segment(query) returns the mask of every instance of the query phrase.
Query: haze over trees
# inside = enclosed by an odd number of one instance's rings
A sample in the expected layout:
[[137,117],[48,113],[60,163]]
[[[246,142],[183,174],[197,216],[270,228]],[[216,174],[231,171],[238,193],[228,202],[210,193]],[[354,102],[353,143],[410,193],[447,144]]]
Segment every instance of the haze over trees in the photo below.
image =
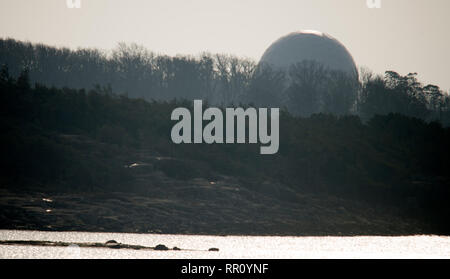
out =
[[[171,193],[176,181],[182,184],[195,178],[202,178],[213,182],[222,176],[238,180],[250,198],[255,200],[253,193],[274,197],[285,203],[301,203],[303,194],[314,193],[325,204],[337,197],[361,203],[363,210],[372,211],[382,208],[392,209],[389,214],[413,219],[428,233],[449,233],[450,161],[450,135],[449,96],[433,85],[421,85],[415,73],[403,76],[389,70],[383,77],[362,71],[358,81],[350,80],[339,72],[330,71],[311,61],[307,61],[294,65],[287,74],[257,64],[250,60],[224,55],[204,54],[198,57],[183,56],[171,57],[154,54],[136,45],[121,44],[110,55],[98,50],[82,49],[74,51],[9,40],[0,40],[0,63],[4,65],[0,70],[0,123],[3,131],[0,140],[0,187],[13,191],[40,191],[95,193],[111,191],[144,195]],[[245,144],[173,144],[169,138],[173,123],[169,117],[175,107],[192,107],[192,99],[202,99],[220,106],[239,103],[265,107],[281,107],[279,153],[268,156],[259,154],[259,145]],[[0,212],[2,224],[8,223],[5,213]],[[129,167],[136,162],[142,165],[142,169]],[[348,231],[358,230],[353,222]],[[321,224],[320,220],[312,220],[312,224]]]
[[[307,118],[296,117],[283,110],[280,116],[280,147],[278,153],[270,156],[259,154],[259,145],[245,144],[185,144],[177,145],[171,142],[169,134],[174,123],[169,117],[175,107],[192,107],[192,103],[187,101],[153,102],[113,94],[109,88],[82,89],[52,88],[38,84],[32,86],[29,82],[28,71],[23,71],[17,79],[12,77],[4,66],[0,74],[0,123],[2,127],[0,167],[1,187],[15,191],[92,192],[114,191],[147,195],[162,181],[159,172],[172,179],[186,182],[194,178],[202,178],[213,181],[222,176],[234,177],[248,190],[276,197],[288,202],[301,202],[300,197],[306,193],[313,193],[325,201],[334,196],[361,202],[368,208],[393,207],[397,215],[415,219],[427,233],[448,233],[450,175],[450,128],[444,128],[437,122],[428,122],[400,114],[376,115],[363,124],[358,116],[337,116],[330,114],[315,114]],[[137,161],[144,167],[141,176],[135,176],[139,169],[126,167]],[[168,193],[172,191],[169,183],[163,191]]]
[[365,121],[378,114],[398,113],[419,118],[427,121],[438,120],[446,126],[450,124],[450,97],[436,85],[424,85],[419,82],[415,72],[404,76],[392,71],[387,71],[384,76],[375,75],[367,71],[362,71],[359,81],[353,80],[341,72],[330,70],[312,61],[305,61],[292,66],[287,74],[270,68],[266,65],[259,65],[254,61],[227,55],[205,53],[198,56],[171,56],[158,55],[138,45],[121,43],[109,53],[95,49],[83,49],[73,50],[17,41],[3,38],[0,42],[0,65],[8,65],[11,76],[18,77],[22,70],[27,69],[32,83],[36,82],[50,86],[80,89],[92,89],[97,86],[110,88],[115,92],[133,98],[141,98],[146,100],[201,99],[213,104],[225,105],[241,103],[267,107],[285,107],[293,114],[306,117],[314,113],[329,113],[338,115],[357,114]]

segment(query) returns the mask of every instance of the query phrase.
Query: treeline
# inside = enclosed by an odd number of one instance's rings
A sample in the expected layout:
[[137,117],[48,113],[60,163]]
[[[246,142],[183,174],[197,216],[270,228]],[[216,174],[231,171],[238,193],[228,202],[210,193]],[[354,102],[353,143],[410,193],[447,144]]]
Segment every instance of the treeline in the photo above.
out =
[[378,76],[366,71],[360,73],[360,80],[355,80],[340,72],[332,71],[312,61],[306,61],[292,66],[288,73],[277,71],[265,65],[259,65],[254,61],[227,55],[205,53],[199,56],[171,56],[158,55],[136,44],[127,45],[122,43],[110,53],[96,49],[83,49],[73,50],[17,41],[12,39],[0,39],[0,65],[7,65],[12,76],[17,78],[24,69],[28,70],[31,81],[50,86],[90,90],[97,86],[110,88],[115,92],[134,98],[141,98],[147,100],[186,100],[201,99],[213,104],[227,105],[240,103],[268,107],[284,107],[293,114],[306,117],[316,113],[329,113],[337,115],[357,114],[365,121],[378,114],[398,113],[419,118],[428,121],[438,120],[446,126],[450,125],[450,97],[437,86],[420,84],[415,73],[402,76],[390,70],[383,76]]
[[[191,102],[169,101],[149,102],[113,94],[109,88],[84,89],[50,88],[39,84],[31,85],[26,70],[16,80],[4,67],[0,73],[0,124],[2,128],[0,166],[0,186],[18,190],[35,187],[41,191],[48,189],[55,191],[136,191],[145,193],[145,189],[139,189],[127,165],[137,161],[137,155],[144,151],[155,155],[174,159],[162,161],[153,166],[171,178],[185,180],[197,177],[213,180],[219,175],[230,175],[241,180],[243,186],[256,191],[276,191],[276,184],[286,185],[297,193],[313,192],[324,196],[335,195],[367,202],[368,206],[396,206],[401,214],[407,214],[432,223],[436,228],[436,232],[449,232],[450,207],[448,201],[450,197],[450,128],[444,128],[437,122],[429,122],[399,114],[377,115],[364,122],[357,116],[336,116],[329,114],[315,114],[307,118],[295,117],[287,111],[282,112],[280,118],[280,148],[277,154],[269,156],[259,154],[259,145],[243,144],[188,144],[174,145],[170,139],[170,131],[175,122],[169,120],[173,109],[180,106],[187,107],[192,106]],[[265,190],[266,182],[273,186]]]
[[205,53],[199,57],[183,56],[172,57],[163,55],[157,55],[136,44],[127,45],[121,42],[116,49],[109,53],[95,49],[80,49],[73,51],[66,48],[55,48],[40,44],[26,43],[10,39],[0,40],[0,64],[8,65],[11,75],[17,77],[23,69],[28,69],[32,82],[37,82],[50,86],[80,89],[93,89],[96,85],[105,86],[111,86],[115,92],[121,93],[133,98],[143,98],[147,100],[202,99],[220,103],[235,100],[241,95],[250,81],[252,72],[255,66],[253,61],[225,55],[214,55]]

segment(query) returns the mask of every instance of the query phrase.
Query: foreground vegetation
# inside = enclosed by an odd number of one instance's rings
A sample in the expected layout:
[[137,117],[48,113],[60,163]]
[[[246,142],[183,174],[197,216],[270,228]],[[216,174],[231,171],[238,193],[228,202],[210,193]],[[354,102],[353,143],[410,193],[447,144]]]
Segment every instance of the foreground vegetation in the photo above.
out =
[[[447,220],[450,216],[450,169],[450,128],[444,128],[437,122],[430,122],[398,114],[376,115],[363,123],[359,116],[335,116],[328,114],[315,114],[306,118],[294,116],[284,110],[280,118],[280,149],[276,155],[259,155],[259,145],[194,144],[174,145],[170,139],[170,131],[174,123],[170,119],[170,114],[176,106],[190,107],[192,102],[172,101],[149,102],[113,94],[110,88],[98,87],[88,91],[83,89],[51,88],[39,84],[31,85],[26,70],[16,80],[3,68],[0,77],[0,121],[2,129],[0,167],[0,186],[10,192],[84,193],[82,194],[120,192],[148,197],[173,198],[176,193],[184,193],[184,197],[177,196],[180,207],[190,203],[194,208],[200,199],[216,205],[215,210],[219,212],[221,203],[231,210],[237,204],[243,205],[251,200],[256,204],[251,211],[255,216],[239,216],[248,220],[246,225],[236,223],[231,232],[249,232],[252,221],[259,211],[273,218],[271,209],[264,211],[264,206],[277,201],[277,206],[308,208],[309,216],[320,216],[327,219],[315,219],[313,223],[328,223],[338,216],[353,216],[349,214],[322,214],[325,208],[344,207],[351,211],[371,212],[382,207],[383,216],[393,215],[417,221],[418,227],[427,228],[426,232],[448,234],[450,230]],[[217,194],[235,187],[246,199],[238,194],[216,195],[211,192],[218,183]],[[295,211],[286,211],[281,216],[286,220],[296,220]],[[185,186],[193,184],[199,187],[193,192],[182,192]],[[2,226],[6,226],[8,218],[13,219],[20,215],[3,215]],[[167,210],[176,210],[177,203],[168,205]],[[288,231],[294,234],[295,228],[302,230],[297,224]],[[331,235],[336,228],[332,227],[326,230]],[[376,211],[365,218],[375,218]],[[378,233],[382,232],[384,226],[378,225]],[[321,226],[309,229],[312,234]],[[278,231],[272,224],[271,232]],[[386,227],[386,232],[396,232]],[[172,226],[170,232],[178,232]],[[397,225],[389,218],[392,226]]]

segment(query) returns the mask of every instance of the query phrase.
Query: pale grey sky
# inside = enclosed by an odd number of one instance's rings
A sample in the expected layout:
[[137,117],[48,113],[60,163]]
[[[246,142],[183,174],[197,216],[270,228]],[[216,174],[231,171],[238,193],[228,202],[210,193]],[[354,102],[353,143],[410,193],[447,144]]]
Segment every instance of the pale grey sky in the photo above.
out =
[[368,9],[365,0],[96,0],[82,0],[81,9],[68,9],[65,0],[0,0],[0,36],[73,48],[82,47],[94,47],[108,50],[114,48],[118,42],[135,42],[157,52],[171,55],[180,54],[198,54],[204,51],[233,54],[259,60],[265,49],[275,40],[288,33],[304,29],[318,30],[330,34],[344,44],[353,56],[358,66],[365,66],[380,74],[387,70],[395,70],[402,74],[418,71],[420,80],[425,83],[433,83],[445,90],[450,90],[449,68],[450,64],[450,0],[381,0],[381,9]]

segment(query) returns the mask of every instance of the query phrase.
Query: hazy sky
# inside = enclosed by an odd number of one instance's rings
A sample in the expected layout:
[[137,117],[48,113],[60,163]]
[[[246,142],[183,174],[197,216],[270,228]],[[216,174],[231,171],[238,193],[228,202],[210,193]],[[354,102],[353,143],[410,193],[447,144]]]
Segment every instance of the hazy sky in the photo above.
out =
[[445,91],[450,89],[449,67],[450,63],[450,0],[381,0],[381,8],[369,9],[365,0],[180,0],[81,0],[81,9],[68,9],[65,0],[0,0],[0,36],[73,48],[82,47],[95,47],[108,50],[115,47],[118,42],[135,42],[157,52],[171,55],[180,54],[198,54],[204,51],[234,54],[259,60],[264,51],[274,40],[288,33],[304,29],[318,30],[330,34],[344,44],[353,56],[357,65],[367,67],[378,73],[382,73],[386,70],[395,70],[402,74],[418,71],[421,82],[439,84]]

